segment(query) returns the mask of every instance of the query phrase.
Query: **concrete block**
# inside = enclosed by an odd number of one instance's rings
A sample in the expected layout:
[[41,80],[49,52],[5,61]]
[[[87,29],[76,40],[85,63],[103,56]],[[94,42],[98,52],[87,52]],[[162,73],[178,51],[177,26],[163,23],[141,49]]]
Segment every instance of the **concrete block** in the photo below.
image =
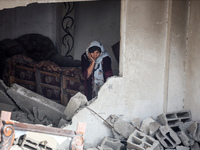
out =
[[146,134],[151,136],[155,135],[155,134],[159,128],[160,127],[159,123],[155,121],[152,117],[151,117],[144,119],[142,122],[140,129],[140,131]]
[[104,138],[100,146],[102,147],[106,147],[111,148],[114,150],[120,150],[125,146],[119,141],[121,140],[111,138],[109,137],[104,137]]
[[43,110],[48,119],[48,120],[52,120],[54,122],[54,126],[57,126],[58,123],[60,118],[65,118],[65,116],[64,112],[65,108],[64,106],[53,101],[44,97],[29,90],[23,87],[16,84],[13,84],[12,87],[7,90],[7,93],[14,99],[16,103],[20,108],[20,109],[24,111],[25,108],[31,111],[32,113],[33,107],[35,107],[40,110]]
[[176,150],[190,150],[190,148],[185,146],[178,146],[177,145]]
[[127,141],[127,145],[128,143],[127,147],[130,149],[145,150],[160,150],[160,145],[159,141],[158,141],[151,137],[137,130],[135,130],[129,137]]
[[112,130],[113,137],[116,139],[122,140],[125,139],[123,135],[122,137],[122,135],[118,133],[112,128],[111,130]]
[[164,113],[158,116],[157,115],[157,120],[161,125],[166,126],[164,125],[168,125],[173,129],[174,129],[178,128],[181,123],[183,123],[188,122],[192,120],[191,112],[188,110],[182,110],[180,111],[174,112]]
[[171,126],[166,125],[165,126],[161,126],[156,134],[156,137],[165,148],[174,148],[181,143],[181,142],[178,136],[170,127]]
[[69,123],[68,121],[62,118],[61,118],[58,125],[58,128],[62,128],[62,126],[64,126]]
[[188,147],[194,144],[194,142],[193,138],[191,138],[189,134],[185,135],[187,134],[183,131],[179,131],[178,133],[177,131],[177,134],[181,141],[184,146],[188,146]]
[[140,129],[141,123],[141,121],[142,123],[141,118],[134,118],[131,122],[132,125],[138,129]]
[[28,114],[27,118],[31,121],[33,122],[35,119],[36,118],[32,115],[34,114]]
[[77,94],[70,98],[69,103],[68,103],[66,108],[65,108],[64,112],[66,116],[67,121],[68,120],[71,120],[72,118],[79,108],[81,108],[87,104],[87,100],[86,96],[79,92]]
[[194,121],[188,128],[189,133],[190,133],[196,142],[200,142],[200,121]]
[[37,117],[41,122],[45,117],[46,116],[43,110],[38,109],[38,115]]
[[98,150],[115,150],[105,145],[103,146],[97,146]]
[[131,124],[131,123],[125,121],[118,117],[114,115],[110,115],[106,120],[106,122],[108,122],[112,127],[113,125],[114,130],[119,134],[123,136],[124,138],[128,139],[128,138],[130,135],[135,129],[136,128],[132,125]]
[[1,103],[0,101],[0,112],[3,111],[7,111],[12,112],[15,108],[17,106],[8,104],[4,103]]
[[193,136],[190,134],[188,129],[191,124],[195,122],[193,121],[189,121],[191,122],[182,123],[179,127],[179,129],[182,131],[177,132],[178,135],[182,142],[184,146],[189,146],[193,145],[195,141],[194,140]]
[[155,121],[156,122],[150,122],[149,127],[149,134],[151,137],[155,136],[155,135],[159,129],[160,128],[160,124],[159,123]]

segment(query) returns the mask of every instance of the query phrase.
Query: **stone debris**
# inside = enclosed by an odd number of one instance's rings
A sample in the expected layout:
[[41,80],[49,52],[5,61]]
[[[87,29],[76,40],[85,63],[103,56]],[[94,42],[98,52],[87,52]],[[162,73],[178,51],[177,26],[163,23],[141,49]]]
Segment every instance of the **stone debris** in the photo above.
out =
[[115,115],[111,115],[106,119],[106,123],[108,123],[112,128],[113,126],[114,131],[121,135],[125,138],[127,139],[130,135],[135,129],[135,127],[130,123],[123,120]]
[[156,133],[156,137],[161,143],[165,148],[174,148],[181,143],[181,141],[178,136],[172,129],[169,125],[164,125],[166,126],[162,126],[160,127],[158,132]]
[[173,129],[175,130],[179,128],[180,124],[191,121],[192,120],[191,113],[190,111],[186,110],[181,110],[183,111],[174,112],[164,113],[158,116],[157,117],[157,121],[162,125],[168,125]]
[[160,150],[160,148],[159,144],[160,144],[158,140],[156,140],[153,138],[144,133],[141,132],[137,130],[135,130],[129,137],[127,141],[128,145],[127,144],[128,149],[138,149],[138,150],[142,149],[140,150],[144,149],[159,150]]
[[103,149],[107,148],[106,149],[110,148],[116,150],[121,150],[124,146],[121,142],[120,140],[111,138],[109,137],[104,137],[104,138],[100,146],[98,147]]
[[67,120],[71,120],[72,118],[75,114],[80,108],[85,106],[87,103],[88,102],[86,96],[82,94],[79,92],[77,94],[70,98],[69,102],[66,107],[64,111]]
[[[20,109],[20,111],[13,111],[12,114],[12,119],[20,122],[36,124],[40,124],[47,125],[51,124],[55,127],[57,127],[60,120],[61,119],[66,119],[66,117],[64,113],[65,108],[66,107],[62,105],[44,97],[16,84],[13,84],[12,87],[8,88],[7,92],[10,97],[16,102],[16,104]],[[22,116],[24,117],[19,117]]]
[[[159,115],[155,118],[151,117],[142,120],[139,118],[135,118],[130,122],[126,121],[119,117],[113,114],[107,117],[107,119],[103,121],[111,131],[112,134],[111,137],[106,136],[102,138],[102,142],[98,142],[99,144],[95,147],[91,147],[92,143],[88,143],[84,145],[84,150],[190,150],[200,150],[200,121],[192,120],[192,115],[190,110],[182,110],[180,111],[163,113]],[[79,93],[72,97],[66,107],[62,105],[52,101],[26,89],[16,84],[9,88],[4,85],[3,82],[0,82],[0,94],[4,100],[0,99],[0,103],[2,107],[9,105],[8,109],[12,111],[11,119],[20,122],[28,123],[33,124],[39,124],[47,126],[51,126],[60,128],[64,128],[65,126],[70,125],[73,117],[79,110],[89,105],[94,102],[88,102],[86,98],[83,94]],[[16,138],[12,148],[20,149],[22,144],[27,150],[32,149],[37,149],[38,146],[47,147],[46,149],[56,149],[52,146],[48,146],[43,143],[44,145],[38,144],[37,138],[41,136],[31,138],[24,134],[23,138]],[[64,150],[61,143],[60,146],[58,150]],[[68,142],[62,142],[70,145],[71,140],[68,140]],[[86,132],[91,132],[88,128]],[[33,148],[26,148],[31,147]]]
[[[183,110],[175,112],[164,113],[160,115],[155,119],[152,117],[147,118],[142,121],[138,121],[141,119],[136,118],[135,120],[133,119],[130,123],[134,128],[134,130],[128,130],[130,126],[129,127],[129,122],[127,122],[115,115],[110,115],[106,120],[106,124],[110,127],[113,132],[113,137],[108,137],[114,140],[118,140],[120,144],[124,144],[120,148],[124,150],[200,150],[199,144],[200,134],[200,122],[196,121],[192,121],[192,116],[190,110]],[[105,145],[100,144],[95,147],[88,148],[87,150],[115,150],[118,148]],[[116,123],[120,124],[120,128],[116,128]],[[106,139],[104,136],[104,140]]]

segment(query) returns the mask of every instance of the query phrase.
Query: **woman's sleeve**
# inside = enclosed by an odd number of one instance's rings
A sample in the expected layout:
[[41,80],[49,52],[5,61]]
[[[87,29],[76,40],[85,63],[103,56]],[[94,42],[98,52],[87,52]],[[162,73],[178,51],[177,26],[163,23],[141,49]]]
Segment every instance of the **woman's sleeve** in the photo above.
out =
[[82,73],[85,79],[87,79],[87,68],[88,68],[90,63],[89,62],[85,53],[84,53],[81,58],[81,63]]
[[103,60],[103,65],[102,63],[103,69],[105,80],[109,77],[113,76],[113,74],[111,66],[111,58],[107,56],[107,58],[106,56]]

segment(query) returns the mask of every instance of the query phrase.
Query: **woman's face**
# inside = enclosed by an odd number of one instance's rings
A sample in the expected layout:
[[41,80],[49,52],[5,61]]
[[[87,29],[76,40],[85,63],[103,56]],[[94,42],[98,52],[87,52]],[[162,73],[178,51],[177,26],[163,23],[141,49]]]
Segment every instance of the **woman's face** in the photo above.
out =
[[92,58],[95,60],[97,60],[98,56],[99,58],[100,52],[97,50],[96,50],[92,53],[90,53]]

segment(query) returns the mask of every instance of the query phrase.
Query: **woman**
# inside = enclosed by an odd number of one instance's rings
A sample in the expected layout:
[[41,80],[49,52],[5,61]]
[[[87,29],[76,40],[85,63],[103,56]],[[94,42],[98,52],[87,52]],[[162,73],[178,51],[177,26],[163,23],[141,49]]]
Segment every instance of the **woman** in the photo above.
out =
[[107,79],[107,78],[112,76],[113,75],[111,67],[111,61],[110,57],[106,51],[105,50],[102,44],[101,44],[97,41],[92,41],[87,48],[85,53],[82,55],[81,59],[82,71],[83,75],[85,78],[84,89],[85,87],[85,94],[88,100],[90,100],[96,96],[97,96],[99,90],[104,83]]

